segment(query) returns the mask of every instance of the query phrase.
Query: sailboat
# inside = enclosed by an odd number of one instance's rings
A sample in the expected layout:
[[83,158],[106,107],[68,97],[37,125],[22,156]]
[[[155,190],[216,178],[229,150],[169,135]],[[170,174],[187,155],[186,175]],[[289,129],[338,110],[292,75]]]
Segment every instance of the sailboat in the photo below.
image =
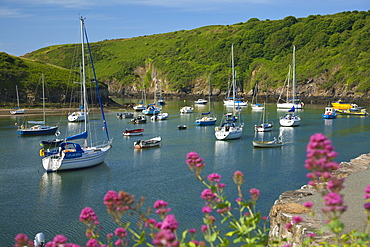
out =
[[[224,100],[224,105],[228,107],[235,107],[235,106],[239,107],[244,106],[248,106],[248,103],[243,101],[242,98],[239,98],[238,95],[237,87],[235,78],[236,76],[236,74],[234,66],[234,60],[233,43],[231,48],[232,56],[232,76],[233,80],[231,86],[229,81],[228,86],[228,95],[227,99]],[[231,97],[231,92],[233,92],[233,94]]]
[[68,115],[68,121],[73,122],[82,122],[85,120],[85,116],[89,113],[86,111],[87,112],[83,111],[84,104],[83,106],[83,87],[81,82],[79,82],[81,85],[81,101],[80,106],[78,110]]
[[[287,82],[287,89],[286,102],[280,103],[281,97],[281,93],[280,95],[277,104],[277,108],[287,109],[291,109],[294,106],[295,109],[303,109],[304,105],[304,103],[299,101],[296,94],[296,71],[295,52],[295,46],[293,46],[293,62],[292,60],[293,66],[293,80],[292,87],[291,89],[289,84],[290,76],[290,68],[289,66],[289,70],[286,82]],[[293,99],[289,99],[290,91],[291,90],[292,95],[291,95]]]
[[150,104],[148,104],[146,108],[141,112],[145,115],[156,115],[160,113],[161,113],[162,108],[155,105],[157,104],[156,99],[156,87],[155,85],[154,98],[154,103]]
[[14,115],[17,114],[24,114],[25,110],[20,108],[19,99],[19,97],[17,85],[16,84],[16,89],[17,103],[17,107],[13,108],[14,109],[9,112]]
[[142,93],[142,98],[140,102],[133,107],[134,110],[140,112],[144,110],[145,108],[146,110],[146,104],[145,106],[146,99],[146,95],[145,86],[144,79],[143,77],[142,86],[143,86]]
[[[85,168],[95,166],[103,162],[111,147],[112,139],[110,140],[107,126],[102,102],[100,96],[99,86],[97,80],[89,44],[86,30],[83,18],[81,16],[80,21],[81,34],[82,56],[82,70],[83,100],[84,105],[83,109],[86,117],[84,121],[84,132],[67,137],[65,142],[61,143],[57,150],[43,152],[45,157],[42,160],[43,167],[47,172]],[[88,120],[88,115],[86,115],[87,105],[86,80],[85,61],[85,36],[86,38],[86,44],[89,51],[96,91],[101,111],[103,125],[102,129],[105,129],[106,141],[102,144],[97,145],[87,143],[88,132],[88,128],[87,124]],[[73,140],[83,140],[83,144],[72,142]]]
[[[240,114],[239,103],[235,100],[233,102],[233,114],[224,114],[221,124],[219,127],[215,127],[215,135],[218,140],[223,140],[236,139],[241,137],[242,132],[244,124],[243,123],[240,117]],[[233,70],[232,84],[233,92],[233,99],[235,99],[236,94],[236,81],[235,76],[234,69]],[[233,69],[234,67],[234,58],[232,55],[232,67]],[[238,108],[237,113],[238,111],[238,117],[236,117],[236,108]]]
[[[252,110],[264,110],[265,106],[264,108],[264,105],[257,103],[257,99],[258,87],[258,83],[256,83],[253,93],[252,102],[251,106]],[[254,102],[254,97],[256,100],[255,104]]]
[[272,131],[273,127],[273,123],[272,122],[268,122],[265,104],[263,106],[263,113],[261,115],[261,123],[259,125],[255,125],[255,131],[258,132],[265,132]]
[[42,97],[43,103],[43,121],[28,121],[29,124],[35,124],[35,125],[29,128],[25,128],[22,124],[20,129],[17,129],[17,133],[22,136],[27,135],[40,135],[55,134],[58,129],[58,126],[49,126],[45,125],[46,121],[45,104],[45,92],[44,83],[45,85],[44,78],[44,74],[42,74],[42,85],[43,99]]
[[[212,101],[212,110],[210,104],[209,107],[208,112],[204,113],[200,113],[197,118],[195,122],[196,125],[199,126],[204,126],[213,125],[216,123],[217,119],[217,117],[215,113],[214,115],[213,104],[213,99]],[[211,83],[209,76],[208,78],[210,90],[209,95],[209,100],[207,101],[210,101],[211,96],[212,92]]]
[[[303,105],[303,103],[298,103],[297,104],[298,100],[296,97],[295,89],[296,85],[296,72],[295,67],[296,69],[295,62],[295,46],[293,46],[293,91],[292,89],[293,95],[293,101],[289,103],[285,103],[284,108],[290,105],[291,107],[285,115],[279,118],[279,122],[281,126],[288,127],[299,126],[300,124],[301,118],[297,115],[295,114],[295,110],[298,109],[302,109]],[[279,108],[279,103],[278,106]]]

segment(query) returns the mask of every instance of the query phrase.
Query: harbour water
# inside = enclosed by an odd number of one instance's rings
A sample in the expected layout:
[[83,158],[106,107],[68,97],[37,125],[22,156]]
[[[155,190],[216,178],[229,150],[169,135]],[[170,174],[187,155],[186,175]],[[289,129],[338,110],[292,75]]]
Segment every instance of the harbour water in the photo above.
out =
[[[113,139],[113,148],[102,165],[87,169],[52,173],[46,173],[41,165],[39,141],[54,138],[49,136],[19,137],[16,132],[15,122],[21,123],[26,116],[0,117],[0,151],[1,155],[0,176],[0,238],[3,246],[13,246],[15,236],[19,233],[26,233],[31,239],[39,232],[44,232],[47,241],[51,241],[54,235],[63,234],[72,242],[84,246],[87,240],[84,234],[86,227],[78,220],[81,210],[85,207],[92,207],[98,215],[103,228],[101,236],[113,231],[114,225],[103,204],[103,197],[108,190],[122,190],[146,199],[144,208],[151,206],[158,198],[167,201],[180,224],[180,230],[195,228],[199,229],[202,224],[201,211],[204,201],[199,197],[204,187],[189,170],[185,161],[186,154],[194,150],[203,158],[206,166],[202,174],[219,173],[222,177],[222,182],[227,185],[226,192],[230,201],[235,201],[237,194],[232,178],[233,173],[238,169],[244,173],[246,182],[243,186],[245,196],[249,195],[249,189],[256,188],[262,192],[257,206],[266,216],[274,202],[282,192],[297,189],[307,183],[304,166],[306,145],[311,135],[320,132],[328,136],[339,155],[336,162],[347,161],[369,151],[369,139],[370,122],[369,117],[340,116],[332,120],[325,120],[321,118],[325,105],[306,105],[304,110],[298,113],[302,119],[300,127],[279,127],[278,118],[286,112],[277,110],[275,104],[268,104],[269,120],[274,122],[274,132],[255,134],[254,127],[259,121],[262,112],[252,111],[250,107],[242,108],[242,118],[245,124],[242,138],[228,141],[218,141],[214,135],[214,126],[195,126],[194,122],[198,112],[208,112],[208,106],[196,106],[193,114],[180,114],[179,109],[183,106],[192,104],[192,102],[168,101],[162,111],[170,114],[168,120],[153,122],[149,120],[146,124],[132,124],[126,119],[116,119],[116,110],[108,110],[106,114],[110,134]],[[281,133],[284,144],[281,148],[265,149],[257,149],[252,147],[252,139],[257,138],[271,139]],[[156,136],[162,136],[162,146],[145,150],[135,150],[132,143],[138,139],[148,139]],[[46,117],[48,123],[59,123],[62,138],[64,132],[81,124],[67,123],[67,116],[60,118],[61,113]],[[124,137],[121,132],[126,128],[145,128],[144,135],[135,137]],[[221,115],[225,110],[221,102],[215,102],[215,109],[220,123]],[[185,130],[176,129],[179,124],[185,124],[189,127]]]

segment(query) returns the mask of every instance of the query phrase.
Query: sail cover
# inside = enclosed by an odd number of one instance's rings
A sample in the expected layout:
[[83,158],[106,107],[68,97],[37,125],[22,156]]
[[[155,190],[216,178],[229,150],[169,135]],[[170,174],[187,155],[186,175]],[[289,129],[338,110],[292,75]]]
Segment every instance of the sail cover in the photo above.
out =
[[88,133],[86,130],[85,132],[75,135],[67,137],[66,139],[67,141],[79,139],[86,139],[88,137]]

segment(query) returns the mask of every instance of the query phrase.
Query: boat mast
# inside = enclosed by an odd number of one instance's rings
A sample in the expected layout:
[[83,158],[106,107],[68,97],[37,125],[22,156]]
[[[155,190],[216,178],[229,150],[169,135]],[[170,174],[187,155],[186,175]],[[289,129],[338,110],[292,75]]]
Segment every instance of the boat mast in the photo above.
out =
[[43,101],[43,123],[45,126],[46,121],[45,108],[45,96],[44,81],[44,73],[42,73],[42,85],[43,99],[42,97]]
[[[85,133],[87,130],[87,114],[86,109],[87,109],[86,82],[85,62],[85,58],[84,45],[85,41],[84,36],[84,20],[81,16],[80,18],[81,38],[81,47],[82,65],[82,80],[83,98],[83,108],[85,118],[84,119],[84,127]],[[84,142],[85,146],[87,146],[87,141],[85,137]]]
[[19,98],[17,84],[16,87],[16,91],[17,99],[17,103],[18,109],[20,107],[19,102]]
[[[101,112],[102,119],[104,127],[103,127],[105,131],[108,142],[110,139],[108,129],[104,112],[103,105],[101,98],[99,87],[99,82],[98,82],[95,69],[90,46],[88,39],[86,28],[84,26],[84,22],[83,25],[83,29],[86,39],[87,46],[88,48],[90,61],[94,78],[96,91],[98,99]],[[83,23],[83,20],[82,21]]]
[[296,69],[295,52],[295,46],[293,46],[293,63],[292,61],[293,65],[293,91],[292,89],[293,97],[293,104],[295,107],[296,101]]

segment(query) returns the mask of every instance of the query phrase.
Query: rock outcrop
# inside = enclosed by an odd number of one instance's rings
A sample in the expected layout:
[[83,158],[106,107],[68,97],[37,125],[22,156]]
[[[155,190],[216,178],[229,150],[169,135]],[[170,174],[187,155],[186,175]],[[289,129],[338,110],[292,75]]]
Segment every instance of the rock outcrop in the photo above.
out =
[[[274,204],[270,211],[270,237],[274,237],[280,239],[287,238],[287,244],[294,246],[301,246],[308,233],[316,233],[322,229],[323,233],[315,236],[314,241],[310,246],[318,246],[320,242],[332,242],[334,234],[325,228],[327,217],[321,210],[323,203],[321,192],[308,185],[304,185],[300,189],[293,191],[288,191],[281,194]],[[370,174],[369,166],[370,162],[370,154],[364,154],[348,162],[340,162],[340,168],[336,171],[335,176],[339,178],[347,178],[344,184],[345,188],[343,191],[344,197],[344,202],[348,207],[345,213],[342,215],[341,220],[345,226],[344,233],[348,233],[353,230],[357,229],[364,232],[366,224],[366,215],[362,206],[364,202],[362,197],[365,187],[370,184],[370,179],[367,179]],[[291,231],[286,229],[286,224],[292,221],[293,216],[299,216],[304,220],[295,228],[294,226]],[[303,202],[312,201],[314,205],[313,209],[308,209],[302,206]]]

